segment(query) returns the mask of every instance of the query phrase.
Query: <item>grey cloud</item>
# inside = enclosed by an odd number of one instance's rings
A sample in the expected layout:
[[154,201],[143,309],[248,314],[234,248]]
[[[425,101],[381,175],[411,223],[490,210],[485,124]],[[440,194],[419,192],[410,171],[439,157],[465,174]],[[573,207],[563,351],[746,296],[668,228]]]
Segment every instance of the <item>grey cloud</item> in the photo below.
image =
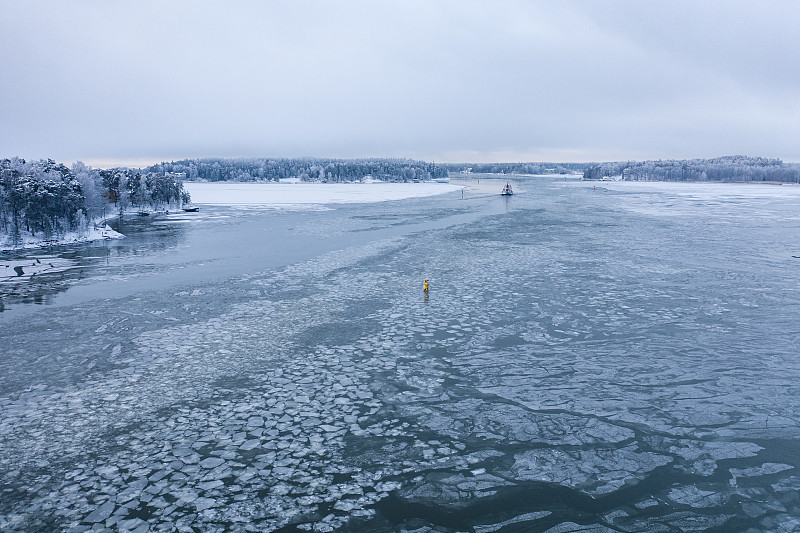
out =
[[201,2],[71,3],[7,1],[0,5],[0,63],[6,82],[0,85],[0,144],[5,155],[75,159],[164,159],[189,156],[404,156],[443,160],[469,155],[476,159],[601,159],[712,156],[741,152],[800,161],[800,76],[789,60],[800,53],[800,40],[792,30],[800,21],[799,8],[792,2],[741,3],[567,2],[235,2],[228,5]]

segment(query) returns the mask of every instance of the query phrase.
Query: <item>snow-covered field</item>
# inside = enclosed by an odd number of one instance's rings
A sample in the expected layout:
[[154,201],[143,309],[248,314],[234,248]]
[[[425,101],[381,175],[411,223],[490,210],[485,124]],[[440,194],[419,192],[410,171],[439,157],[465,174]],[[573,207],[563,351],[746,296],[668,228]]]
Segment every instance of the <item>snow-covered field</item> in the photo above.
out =
[[673,194],[691,198],[704,199],[714,199],[725,198],[746,199],[793,198],[800,199],[800,185],[790,184],[734,183],[667,182],[623,181],[568,181],[563,184],[570,186],[583,186],[590,185],[606,189],[625,192],[656,192]]
[[306,207],[312,205],[350,203],[367,203],[398,200],[436,195],[459,190],[461,186],[444,183],[359,183],[337,184],[311,183],[245,183],[217,182],[211,183],[185,182],[184,187],[191,194],[193,204],[256,206],[289,209]]
[[615,196],[619,206],[637,213],[654,216],[696,216],[702,214],[713,215],[725,219],[745,217],[772,221],[783,220],[795,220],[800,218],[800,211],[797,206],[800,201],[800,185],[794,184],[734,183],[661,182],[626,181],[567,181],[557,183],[564,187],[577,187],[593,189],[598,193],[609,191],[625,194]]

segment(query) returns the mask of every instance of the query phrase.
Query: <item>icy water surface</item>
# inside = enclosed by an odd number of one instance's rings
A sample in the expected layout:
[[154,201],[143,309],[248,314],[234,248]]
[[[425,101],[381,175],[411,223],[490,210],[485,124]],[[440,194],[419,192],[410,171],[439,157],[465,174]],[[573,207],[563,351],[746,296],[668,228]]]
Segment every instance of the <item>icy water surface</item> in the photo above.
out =
[[[472,220],[480,216],[501,211],[504,207],[485,202],[486,188],[474,187],[468,197],[472,202],[448,203],[444,197],[422,198],[402,202],[385,202],[363,205],[331,213],[331,208],[321,205],[243,206],[239,207],[204,205],[198,213],[175,212],[144,217],[129,214],[122,219],[112,219],[108,222],[127,237],[122,239],[28,250],[0,252],[0,311],[6,317],[34,311],[28,304],[45,305],[69,305],[99,298],[126,296],[145,289],[166,289],[184,283],[229,279],[233,276],[283,266],[333,250],[380,238],[387,238]],[[261,187],[269,190],[274,185],[262,183]]]
[[[178,241],[164,271],[181,273],[184,282],[162,283],[152,276],[133,278],[141,286],[114,297],[43,306],[20,316],[0,314],[0,530],[287,531],[792,531],[800,530],[800,364],[800,311],[798,194],[752,194],[764,190],[731,185],[723,195],[658,188],[631,188],[543,179],[517,182],[511,199],[473,194],[331,209],[310,214],[237,213],[237,220],[271,222],[294,234],[295,255],[285,253],[269,263],[263,254],[211,254],[227,265],[209,277]],[[184,243],[208,238],[188,227]],[[425,277],[432,282],[427,297],[420,290]],[[202,232],[225,232],[224,227],[210,225]]]

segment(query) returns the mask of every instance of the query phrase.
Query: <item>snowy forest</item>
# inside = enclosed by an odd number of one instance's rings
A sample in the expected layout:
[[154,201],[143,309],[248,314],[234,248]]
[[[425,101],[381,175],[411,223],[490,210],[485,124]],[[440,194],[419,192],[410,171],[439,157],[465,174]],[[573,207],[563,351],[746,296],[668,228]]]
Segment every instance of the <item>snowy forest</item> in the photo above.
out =
[[499,174],[531,174],[535,175],[548,174],[567,174],[583,172],[586,168],[596,163],[562,163],[540,162],[530,162],[528,163],[470,163],[448,164],[442,165],[448,170],[452,172],[488,173]]
[[94,170],[77,161],[71,168],[49,159],[28,162],[21,158],[0,159],[0,233],[14,236],[26,231],[30,236],[50,238],[68,233],[85,231],[92,222],[102,216],[107,208],[120,214],[126,209],[157,209],[187,202],[190,198],[183,188],[181,180],[171,175],[147,173],[125,169]]
[[402,182],[448,178],[448,171],[444,166],[426,162],[406,159],[322,159],[306,158],[300,159],[242,158],[234,159],[212,158],[202,158],[160,163],[147,168],[146,171],[160,174],[171,173],[183,173],[187,181],[236,181],[240,182],[267,181],[278,181],[282,179],[293,178],[311,182],[352,182],[370,178],[383,181]]
[[600,179],[612,177],[620,177],[624,180],[639,181],[716,181],[731,182],[742,181],[787,182],[800,183],[800,165],[783,163],[780,159],[740,156],[727,156],[711,159],[636,161],[610,162],[594,165],[584,170],[583,179]]
[[660,181],[729,181],[800,182],[800,164],[787,164],[778,159],[741,156],[727,156],[712,159],[633,161],[595,163],[515,163],[437,164],[407,159],[289,159],[251,158],[233,159],[211,158],[165,162],[142,169],[115,168],[109,169],[93,169],[78,162],[69,167],[49,159],[30,161],[18,158],[0,159],[0,234],[15,235],[25,232],[31,236],[49,238],[88,228],[89,224],[105,214],[124,213],[128,208],[138,211],[165,209],[191,201],[181,181],[214,181],[267,182],[290,178],[311,182],[352,182],[370,178],[383,181],[404,182],[447,178],[450,172],[525,174],[583,173],[584,179],[620,178],[624,180]]

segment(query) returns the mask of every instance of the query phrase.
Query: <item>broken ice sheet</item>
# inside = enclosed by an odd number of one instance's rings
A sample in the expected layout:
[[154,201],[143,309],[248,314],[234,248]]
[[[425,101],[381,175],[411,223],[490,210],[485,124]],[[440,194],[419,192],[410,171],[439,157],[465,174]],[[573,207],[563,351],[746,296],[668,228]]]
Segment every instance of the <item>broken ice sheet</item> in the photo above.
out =
[[496,523],[476,525],[474,527],[475,533],[492,533],[513,524],[519,524],[521,528],[525,522],[531,522],[550,515],[553,514],[549,511],[538,511],[536,512],[524,513],[509,519],[501,521]]
[[726,504],[730,498],[730,494],[721,493],[711,490],[703,490],[695,485],[679,487],[671,489],[668,495],[670,499],[677,503],[697,508],[716,507]]
[[504,402],[500,409],[496,403],[476,398],[438,405],[434,407],[425,406],[413,407],[409,410],[427,419],[426,424],[455,437],[463,437],[467,435],[500,440],[505,442],[509,440],[528,443],[545,442],[552,445],[579,445],[620,442],[631,438],[635,435],[631,429],[599,420],[591,416],[583,417],[575,414],[539,412]]
[[712,441],[682,440],[675,443],[667,443],[667,452],[680,456],[688,462],[688,466],[679,465],[681,468],[704,475],[710,475],[717,469],[718,460],[753,457],[763,448],[754,443],[741,441]]
[[513,485],[513,482],[486,473],[475,476],[467,476],[463,474],[443,475],[430,475],[425,481],[401,491],[401,495],[406,499],[429,504],[433,503],[452,506],[464,505],[477,498],[489,496],[493,494],[501,487]]
[[551,482],[575,488],[593,495],[605,494],[618,489],[627,482],[644,479],[650,471],[673,461],[670,457],[647,452],[638,451],[636,445],[628,445],[621,448],[587,449],[565,449],[547,448],[527,451],[517,454],[510,472],[515,478]]
[[[734,513],[767,531],[791,524],[798,511],[793,461],[747,434],[760,419],[762,432],[795,433],[796,372],[793,330],[796,280],[780,261],[742,263],[742,253],[773,257],[761,239],[750,239],[752,226],[727,234],[736,220],[703,235],[733,249],[686,259],[687,249],[663,239],[668,231],[693,239],[694,220],[667,228],[646,219],[616,219],[612,229],[596,210],[549,210],[544,190],[534,210],[511,210],[500,216],[411,239],[354,247],[237,281],[186,287],[178,299],[191,304],[192,320],[175,325],[147,311],[170,309],[172,293],[154,302],[115,301],[74,312],[82,322],[57,309],[44,327],[70,328],[87,322],[98,346],[79,339],[64,353],[41,349],[43,359],[96,352],[110,358],[104,374],[65,380],[62,389],[43,382],[0,400],[3,481],[27,495],[17,500],[0,499],[0,529],[25,529],[15,517],[58,509],[59,520],[86,528],[110,511],[105,526],[121,528],[235,529],[246,523],[266,531],[286,526],[313,531],[345,527],[348,518],[371,516],[388,491],[418,503],[433,500],[456,510],[530,480],[563,484],[606,501],[627,500],[599,514],[618,528],[639,531],[723,527]],[[561,531],[603,529],[568,516],[538,516],[538,512],[503,517],[505,529],[524,528],[539,519]],[[427,303],[419,295],[419,275],[428,268],[437,271]],[[644,482],[658,466],[669,483],[663,489]],[[769,358],[751,350],[752,346],[770,346]],[[485,528],[502,521],[475,520]],[[744,298],[747,309],[729,310]],[[786,237],[767,232],[774,243]],[[765,403],[773,415],[765,424]]]
[[793,466],[779,463],[765,463],[759,466],[739,469],[740,468],[732,468],[729,470],[734,478],[741,477],[754,477],[768,475],[795,468]]

